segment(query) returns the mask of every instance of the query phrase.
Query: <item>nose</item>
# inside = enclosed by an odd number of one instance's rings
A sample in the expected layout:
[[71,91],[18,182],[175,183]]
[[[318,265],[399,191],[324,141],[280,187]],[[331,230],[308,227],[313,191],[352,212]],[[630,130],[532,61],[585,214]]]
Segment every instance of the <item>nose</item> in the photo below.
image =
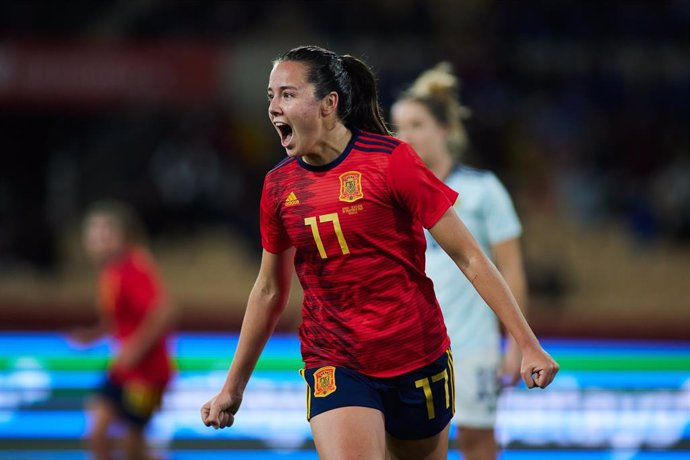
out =
[[282,112],[282,108],[280,106],[278,97],[272,97],[274,98],[270,99],[268,110],[270,118],[278,115]]

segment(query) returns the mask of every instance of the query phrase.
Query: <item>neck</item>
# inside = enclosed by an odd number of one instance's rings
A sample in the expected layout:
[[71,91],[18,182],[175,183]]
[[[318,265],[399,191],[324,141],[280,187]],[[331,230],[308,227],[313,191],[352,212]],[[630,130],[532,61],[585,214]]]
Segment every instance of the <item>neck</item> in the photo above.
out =
[[315,152],[303,155],[303,160],[308,164],[315,166],[319,166],[328,164],[335,160],[344,151],[352,137],[352,132],[341,123],[336,123],[333,128],[327,129],[323,137],[316,147]]
[[447,154],[439,155],[438,159],[432,163],[428,163],[429,168],[439,179],[444,180],[447,178],[453,168],[454,164],[451,154]]
[[99,264],[104,266],[109,264],[118,263],[125,258],[132,248],[131,246],[127,245],[109,254],[102,257],[98,262]]

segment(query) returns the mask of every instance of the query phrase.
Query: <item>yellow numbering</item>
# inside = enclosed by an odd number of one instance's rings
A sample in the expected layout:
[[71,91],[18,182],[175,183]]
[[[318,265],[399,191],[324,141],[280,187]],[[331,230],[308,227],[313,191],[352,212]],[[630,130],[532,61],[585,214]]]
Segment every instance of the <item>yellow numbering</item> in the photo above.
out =
[[450,404],[450,399],[448,379],[448,373],[446,369],[442,372],[431,376],[431,381],[427,378],[420,379],[415,381],[416,388],[422,388],[425,395],[429,421],[430,420],[435,418],[435,412],[433,398],[433,394],[431,390],[431,383],[435,383],[442,380],[444,381],[445,399],[446,408],[449,408]]
[[153,412],[160,402],[161,393],[157,389],[138,382],[132,382],[125,385],[123,389],[123,401],[126,407],[132,412],[138,415],[147,416]]
[[[349,249],[344,237],[337,213],[326,214],[318,216],[320,223],[330,222],[332,223],[342,252],[345,255],[350,253]],[[323,244],[319,231],[316,216],[304,218],[304,224],[311,227],[311,228],[314,239],[321,258],[325,259],[328,257]]]

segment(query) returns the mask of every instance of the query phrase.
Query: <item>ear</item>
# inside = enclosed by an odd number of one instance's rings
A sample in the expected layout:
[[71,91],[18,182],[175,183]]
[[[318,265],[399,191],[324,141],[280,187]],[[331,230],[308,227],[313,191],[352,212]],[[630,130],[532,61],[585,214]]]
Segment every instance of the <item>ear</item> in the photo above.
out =
[[332,114],[336,114],[339,100],[339,96],[337,92],[333,91],[323,97],[321,104],[321,112],[322,116],[326,117]]

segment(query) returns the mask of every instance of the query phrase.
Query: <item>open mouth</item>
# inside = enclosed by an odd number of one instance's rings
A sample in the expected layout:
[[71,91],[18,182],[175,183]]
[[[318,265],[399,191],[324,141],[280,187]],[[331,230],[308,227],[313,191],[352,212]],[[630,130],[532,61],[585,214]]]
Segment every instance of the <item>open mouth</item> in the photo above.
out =
[[293,130],[289,125],[282,123],[274,123],[279,133],[281,140],[281,144],[283,147],[287,147],[292,139],[293,134]]

